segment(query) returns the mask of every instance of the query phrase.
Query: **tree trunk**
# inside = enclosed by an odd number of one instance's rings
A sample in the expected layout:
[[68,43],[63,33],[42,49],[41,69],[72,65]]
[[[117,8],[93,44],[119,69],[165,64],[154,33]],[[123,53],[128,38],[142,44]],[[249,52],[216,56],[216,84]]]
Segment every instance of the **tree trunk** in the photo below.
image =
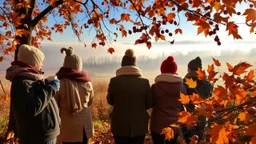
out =
[[[18,60],[18,54],[20,45],[25,44],[31,45],[32,35],[32,31],[33,27],[31,23],[31,16],[28,16],[28,9],[24,8],[20,8],[20,9],[16,11],[19,15],[20,16],[25,14],[26,15],[25,18],[20,21],[22,23],[14,29],[20,29],[27,30],[28,32],[28,33],[21,36],[16,36],[15,39],[18,40],[19,44],[16,45],[15,55],[14,60]],[[12,102],[10,105],[9,119],[8,130],[7,128],[6,138],[7,138],[9,133],[12,131],[14,132],[14,138],[18,138],[17,128],[15,119],[13,113]]]

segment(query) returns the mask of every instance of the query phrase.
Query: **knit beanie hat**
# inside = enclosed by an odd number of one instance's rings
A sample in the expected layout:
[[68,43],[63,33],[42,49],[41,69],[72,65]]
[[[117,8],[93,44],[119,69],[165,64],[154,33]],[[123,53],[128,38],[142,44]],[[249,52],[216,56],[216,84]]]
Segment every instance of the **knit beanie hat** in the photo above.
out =
[[172,56],[168,56],[170,57],[166,57],[168,58],[166,59],[162,62],[160,70],[161,70],[161,73],[166,73],[177,74],[177,67],[178,69],[176,62],[174,61],[174,57]]
[[124,66],[136,66],[136,57],[134,55],[134,51],[131,49],[127,49],[124,56],[123,56],[121,64],[122,68]]
[[188,64],[188,68],[192,71],[197,71],[199,67],[201,70],[202,68],[202,62],[200,57],[199,56],[189,62]]
[[28,45],[24,44],[23,44],[19,47],[18,56],[18,61],[22,62],[26,64],[28,64],[32,66],[37,66],[43,64],[43,63],[45,57],[42,51],[39,49],[33,46]]
[[66,54],[63,65],[65,67],[78,70],[82,70],[82,61],[81,57],[75,54],[74,53],[74,49],[71,47],[67,48],[61,48],[61,53],[64,53],[65,51]]

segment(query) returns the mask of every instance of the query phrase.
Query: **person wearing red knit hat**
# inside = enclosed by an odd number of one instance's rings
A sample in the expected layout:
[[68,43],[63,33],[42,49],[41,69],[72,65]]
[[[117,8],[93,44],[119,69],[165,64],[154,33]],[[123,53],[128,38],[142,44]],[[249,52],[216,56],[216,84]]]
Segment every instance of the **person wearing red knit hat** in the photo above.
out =
[[178,67],[177,63],[175,61],[173,56],[169,56],[168,58],[163,61],[160,68],[161,74],[159,75],[155,78],[155,83],[152,85],[151,90],[153,105],[153,109],[152,109],[150,126],[151,134],[153,141],[154,144],[176,144],[178,135],[180,133],[180,129],[174,129],[175,134],[174,135],[174,139],[171,139],[171,141],[165,141],[165,135],[161,135],[161,131],[165,128],[170,126],[170,124],[177,123],[178,117],[177,113],[181,112],[183,109],[182,105],[178,99],[180,98],[180,93],[182,93],[186,94],[185,86],[183,83],[183,79],[177,74]]

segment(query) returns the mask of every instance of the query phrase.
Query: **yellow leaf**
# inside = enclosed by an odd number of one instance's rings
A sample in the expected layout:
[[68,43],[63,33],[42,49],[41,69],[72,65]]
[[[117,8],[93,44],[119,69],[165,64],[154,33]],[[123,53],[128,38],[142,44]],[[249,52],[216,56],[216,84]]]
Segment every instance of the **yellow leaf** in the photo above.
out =
[[189,88],[195,88],[197,86],[197,82],[195,81],[191,78],[185,78],[185,84],[187,84]]
[[189,97],[182,93],[180,93],[180,97],[179,101],[184,105],[189,103],[190,100]]

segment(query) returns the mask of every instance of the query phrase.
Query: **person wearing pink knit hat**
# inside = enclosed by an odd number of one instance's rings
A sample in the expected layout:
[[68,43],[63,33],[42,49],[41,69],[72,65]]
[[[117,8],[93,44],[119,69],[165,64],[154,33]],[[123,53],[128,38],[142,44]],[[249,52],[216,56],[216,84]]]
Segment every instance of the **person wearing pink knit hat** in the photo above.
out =
[[183,110],[183,109],[182,105],[178,99],[180,98],[180,93],[186,93],[185,89],[185,85],[183,83],[183,79],[177,74],[178,67],[177,63],[175,61],[173,56],[168,56],[162,63],[160,68],[161,74],[156,77],[155,79],[155,83],[152,85],[151,90],[153,105],[153,107],[151,115],[151,119],[150,128],[153,141],[154,144],[176,144],[178,135],[179,135],[180,131],[180,129],[174,129],[175,133],[174,135],[174,139],[171,139],[171,141],[165,141],[165,135],[161,135],[161,133],[162,129],[170,126],[170,124],[177,123],[178,118],[177,114]]

